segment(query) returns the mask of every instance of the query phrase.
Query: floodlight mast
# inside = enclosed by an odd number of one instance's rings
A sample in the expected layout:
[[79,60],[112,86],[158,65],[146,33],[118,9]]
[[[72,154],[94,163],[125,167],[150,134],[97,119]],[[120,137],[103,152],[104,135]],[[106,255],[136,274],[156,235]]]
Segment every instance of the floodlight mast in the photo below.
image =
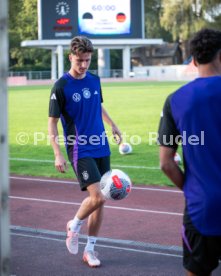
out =
[[9,190],[9,177],[8,154],[8,126],[7,103],[7,88],[8,66],[8,0],[0,0],[0,54],[0,118],[0,200],[1,204],[0,223],[0,260],[1,258],[0,275],[2,276],[6,276],[10,275],[10,242],[9,219],[9,204],[8,200]]

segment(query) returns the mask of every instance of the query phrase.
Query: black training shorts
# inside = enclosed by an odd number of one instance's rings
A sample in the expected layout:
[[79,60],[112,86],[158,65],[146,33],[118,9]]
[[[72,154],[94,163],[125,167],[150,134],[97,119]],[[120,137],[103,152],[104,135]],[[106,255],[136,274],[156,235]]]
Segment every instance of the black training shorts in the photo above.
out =
[[77,164],[72,164],[72,166],[77,177],[82,191],[85,191],[89,185],[99,182],[103,174],[110,170],[110,156],[106,156],[106,157],[97,158],[93,158],[89,157],[78,159]]
[[182,234],[183,242],[183,264],[186,269],[191,272],[201,276],[208,275],[218,266],[221,255],[221,236],[203,236],[195,229],[187,212],[185,209],[184,216],[184,221]]

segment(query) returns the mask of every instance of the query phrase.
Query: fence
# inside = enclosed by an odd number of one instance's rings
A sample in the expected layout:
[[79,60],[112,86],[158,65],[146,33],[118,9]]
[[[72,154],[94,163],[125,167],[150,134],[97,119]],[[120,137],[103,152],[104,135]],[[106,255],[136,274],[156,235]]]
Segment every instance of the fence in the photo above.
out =
[[193,64],[189,64],[187,65],[180,65],[160,66],[152,66],[134,67],[133,70],[135,79],[136,78],[144,78],[147,80],[164,81],[162,80],[169,81],[189,81],[194,79],[198,76],[198,72],[196,68]]
[[19,72],[15,71],[9,71],[9,72],[8,76],[11,77],[18,77],[25,76],[27,79],[28,80],[46,79],[51,79],[51,71],[17,71]]
[[[23,76],[27,78],[27,80],[38,80],[51,79],[51,71],[9,71],[8,76],[11,77],[23,77]],[[106,72],[105,75],[111,78],[119,78],[123,77],[123,70],[117,69],[113,69],[111,70],[107,70],[109,71],[108,74]],[[98,75],[98,70],[88,70],[92,73]],[[100,77],[103,77],[101,74]]]

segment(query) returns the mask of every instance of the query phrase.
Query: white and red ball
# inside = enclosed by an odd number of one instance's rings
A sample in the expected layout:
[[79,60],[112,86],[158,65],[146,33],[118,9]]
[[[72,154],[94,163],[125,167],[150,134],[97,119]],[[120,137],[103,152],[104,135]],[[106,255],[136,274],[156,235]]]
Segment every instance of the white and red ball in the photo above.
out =
[[121,200],[125,198],[130,194],[132,187],[132,183],[128,175],[122,171],[118,169],[114,169],[105,173],[102,177],[100,183],[101,191],[103,195],[104,195],[106,199],[117,200]]

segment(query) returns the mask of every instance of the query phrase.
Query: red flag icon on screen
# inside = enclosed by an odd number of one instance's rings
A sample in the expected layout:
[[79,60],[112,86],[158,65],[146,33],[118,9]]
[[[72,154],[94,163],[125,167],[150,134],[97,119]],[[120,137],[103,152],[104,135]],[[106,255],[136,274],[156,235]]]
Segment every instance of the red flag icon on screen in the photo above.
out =
[[126,15],[123,13],[118,13],[116,16],[116,20],[119,22],[124,22],[126,19]]

